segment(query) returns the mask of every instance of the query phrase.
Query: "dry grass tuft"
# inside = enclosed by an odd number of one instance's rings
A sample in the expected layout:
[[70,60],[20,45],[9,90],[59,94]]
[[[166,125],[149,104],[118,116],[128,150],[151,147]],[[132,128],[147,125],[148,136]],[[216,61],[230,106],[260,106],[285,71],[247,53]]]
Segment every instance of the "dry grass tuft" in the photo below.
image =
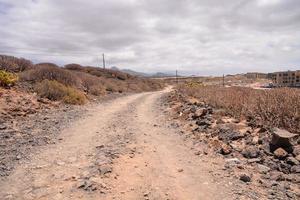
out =
[[104,85],[102,84],[100,79],[98,77],[82,72],[74,72],[79,79],[80,79],[83,90],[89,94],[91,94],[97,96],[103,95],[106,93]]
[[61,100],[66,103],[69,104],[83,105],[86,101],[86,98],[84,94],[80,91],[76,89],[69,86],[66,86],[54,80],[43,80],[42,82],[37,84],[35,89],[38,95],[41,97],[56,101]]
[[300,89],[282,88],[267,90],[257,90],[249,88],[235,87],[226,88],[215,86],[208,86],[190,87],[186,85],[182,85],[178,87],[179,93],[197,98],[214,107],[225,109],[227,113],[237,118],[245,118],[253,122],[257,125],[262,125],[272,127],[284,128],[295,133],[300,133]]

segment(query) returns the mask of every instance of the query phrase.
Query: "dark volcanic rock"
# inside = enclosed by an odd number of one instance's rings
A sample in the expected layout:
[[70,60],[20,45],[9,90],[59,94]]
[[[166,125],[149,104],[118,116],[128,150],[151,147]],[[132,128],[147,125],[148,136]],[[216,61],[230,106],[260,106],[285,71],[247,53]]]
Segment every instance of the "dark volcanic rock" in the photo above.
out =
[[253,146],[249,146],[242,151],[242,155],[246,158],[257,158],[259,155],[259,149],[257,147]]
[[271,139],[270,146],[272,151],[273,151],[281,147],[290,153],[293,151],[291,142],[290,140],[296,136],[296,135],[289,132],[288,131],[276,128],[275,128],[273,132],[272,141]]
[[251,181],[251,177],[249,175],[243,174],[241,175],[240,176],[240,180],[244,182],[250,182]]
[[292,166],[282,161],[278,164],[278,170],[286,174],[290,173],[291,167]]
[[218,138],[223,141],[228,142],[236,140],[243,138],[244,138],[244,135],[236,131],[233,131],[229,129],[223,129],[223,128],[219,130]]
[[197,120],[196,123],[198,126],[210,126],[211,124],[212,123],[208,120],[204,119],[205,120]]

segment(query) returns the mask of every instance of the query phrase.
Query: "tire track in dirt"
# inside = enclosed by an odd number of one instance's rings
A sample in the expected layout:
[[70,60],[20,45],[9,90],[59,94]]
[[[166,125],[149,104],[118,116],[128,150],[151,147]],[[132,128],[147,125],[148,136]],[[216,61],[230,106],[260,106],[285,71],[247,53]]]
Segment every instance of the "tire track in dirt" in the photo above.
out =
[[87,169],[90,169],[95,164],[97,149],[103,144],[107,145],[113,142],[112,146],[120,147],[120,144],[124,144],[125,137],[119,137],[117,131],[126,127],[126,121],[121,122],[124,119],[130,119],[126,115],[131,113],[131,110],[135,108],[135,104],[148,95],[143,93],[120,98],[103,104],[98,106],[91,111],[85,119],[80,120],[71,127],[63,131],[60,136],[61,141],[53,145],[46,146],[28,162],[24,165],[18,166],[11,176],[7,177],[0,185],[0,199],[65,199],[74,198],[93,199],[101,193],[95,192],[92,194],[77,189],[77,185],[81,178],[88,176]]
[[179,135],[175,134],[174,129],[170,128],[161,109],[157,104],[164,92],[151,94],[146,99],[146,103],[138,104],[136,109],[137,113],[134,121],[129,121],[129,126],[136,127],[134,134],[136,139],[135,144],[131,144],[136,151],[135,156],[127,155],[122,155],[116,162],[114,166],[114,171],[117,175],[117,179],[113,180],[111,184],[114,185],[113,195],[106,198],[107,199],[196,199],[233,199],[228,194],[228,190],[217,183],[213,179],[207,172],[212,169],[209,164],[203,162],[192,152]]
[[202,162],[176,132],[176,128],[170,126],[166,119],[162,109],[159,105],[162,96],[171,90],[167,89],[163,91],[137,94],[116,99],[98,106],[89,111],[88,116],[78,121],[70,128],[65,129],[60,135],[62,140],[53,145],[46,146],[27,163],[17,167],[13,174],[0,183],[0,199],[138,199],[233,199],[226,188],[214,180],[208,172],[211,168],[209,163]]

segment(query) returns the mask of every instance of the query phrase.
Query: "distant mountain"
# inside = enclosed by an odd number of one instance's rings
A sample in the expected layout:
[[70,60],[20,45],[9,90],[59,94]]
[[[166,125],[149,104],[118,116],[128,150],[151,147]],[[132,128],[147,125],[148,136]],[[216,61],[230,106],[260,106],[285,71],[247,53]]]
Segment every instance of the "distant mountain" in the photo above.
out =
[[129,69],[120,69],[114,66],[110,68],[110,69],[123,72],[134,76],[145,77],[171,77],[175,76],[175,75],[159,72],[153,74],[147,73],[139,72]]
[[159,72],[156,73],[151,75],[151,77],[173,77],[176,75],[170,74]]
[[135,70],[125,69],[120,69],[114,66],[110,68],[111,70],[120,71],[134,76],[145,77],[149,76],[150,75],[145,73],[134,71]]
[[149,76],[149,74],[135,71],[134,70],[126,69],[122,69],[121,71],[125,73],[127,73],[134,76],[145,77]]

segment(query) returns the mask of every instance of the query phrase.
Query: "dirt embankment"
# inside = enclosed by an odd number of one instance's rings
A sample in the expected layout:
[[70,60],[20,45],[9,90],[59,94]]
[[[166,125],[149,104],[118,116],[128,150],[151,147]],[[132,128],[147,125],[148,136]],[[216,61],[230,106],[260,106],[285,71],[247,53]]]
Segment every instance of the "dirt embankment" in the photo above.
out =
[[102,98],[83,106],[66,105],[58,102],[54,102],[46,99],[40,98],[36,95],[25,92],[17,88],[5,89],[0,89],[0,176],[8,176],[14,168],[15,165],[22,164],[24,160],[28,160],[32,152],[42,146],[50,144],[54,144],[61,131],[75,121],[85,116],[88,109],[101,102],[120,96],[120,94],[110,95]]
[[257,124],[244,120],[240,121],[229,116],[225,110],[213,108],[198,99],[187,96],[179,92],[175,92],[167,98],[172,109],[173,116],[185,129],[184,133],[188,138],[192,138],[195,142],[206,146],[206,150],[198,152],[204,154],[218,155],[223,157],[225,162],[224,171],[229,173],[229,175],[246,183],[248,188],[257,193],[255,196],[272,199],[298,199],[300,195],[299,185],[300,181],[300,154],[299,135],[294,134],[280,129],[267,129]]

